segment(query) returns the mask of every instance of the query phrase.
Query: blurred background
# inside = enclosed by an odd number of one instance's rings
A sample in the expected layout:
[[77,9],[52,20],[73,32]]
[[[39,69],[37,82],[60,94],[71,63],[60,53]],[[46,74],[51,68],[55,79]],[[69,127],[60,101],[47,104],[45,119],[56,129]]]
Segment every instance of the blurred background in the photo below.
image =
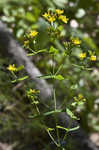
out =
[[[24,35],[30,28],[35,29],[39,31],[38,43],[40,49],[47,47],[49,47],[50,43],[48,34],[45,32],[47,25],[46,21],[43,19],[42,15],[49,9],[64,9],[64,14],[69,18],[69,22],[65,25],[61,25],[60,31],[62,36],[61,40],[57,40],[52,44],[61,51],[60,52],[55,59],[57,64],[61,64],[63,61],[63,56],[64,48],[61,41],[68,41],[72,35],[81,38],[82,43],[80,48],[74,48],[73,57],[64,61],[63,76],[68,76],[69,80],[54,83],[56,90],[56,94],[58,99],[64,104],[68,104],[72,101],[72,97],[79,93],[82,93],[86,99],[86,103],[81,107],[77,108],[77,113],[81,119],[80,120],[80,124],[86,135],[90,135],[90,139],[99,147],[99,1],[97,0],[0,0],[0,21],[6,24],[9,29],[9,31],[13,36],[14,39],[19,42],[21,47],[23,47],[24,41]],[[12,145],[13,149],[18,150],[30,150],[34,149],[39,150],[44,149],[48,150],[48,145],[51,141],[47,133],[43,129],[42,124],[44,121],[46,125],[49,119],[49,127],[51,123],[51,118],[31,119],[28,117],[31,113],[35,113],[35,109],[31,105],[29,100],[26,95],[26,90],[30,88],[35,88],[35,83],[30,79],[23,81],[19,83],[12,84],[11,81],[12,77],[10,72],[7,70],[8,64],[18,63],[7,52],[1,45],[3,44],[0,41],[0,143],[6,143]],[[83,64],[94,69],[87,71],[71,65],[74,64],[82,64],[78,58],[78,54],[79,52],[91,50],[95,52],[97,56],[96,62],[87,63],[86,60]],[[30,57],[31,60],[35,65],[41,72],[43,74],[48,74],[50,71],[50,60],[46,53],[39,56],[34,56]],[[41,108],[45,113],[48,109],[43,102],[41,103]],[[18,74],[20,76],[27,73],[23,70],[22,72]],[[50,79],[47,83],[54,84]],[[68,149],[72,150],[72,146]]]

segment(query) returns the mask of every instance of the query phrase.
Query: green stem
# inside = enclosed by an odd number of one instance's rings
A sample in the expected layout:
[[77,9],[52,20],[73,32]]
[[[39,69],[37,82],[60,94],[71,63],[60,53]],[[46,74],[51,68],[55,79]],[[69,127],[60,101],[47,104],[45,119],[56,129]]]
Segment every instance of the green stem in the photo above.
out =
[[[54,96],[54,100],[55,112],[57,108],[56,107],[56,96],[55,89],[53,89]],[[59,131],[57,127],[56,127],[56,131],[58,142],[59,145],[60,143],[60,142],[59,139],[60,141]],[[57,122],[57,117],[55,113],[54,117],[56,122],[56,126],[58,125]]]
[[12,71],[11,72],[15,79],[17,79],[17,78],[16,74]]
[[[63,142],[64,142],[68,134],[68,131],[67,131],[64,136],[63,138]],[[71,119],[68,124],[67,130],[68,129],[69,131],[71,124]]]
[[55,112],[56,110],[56,96],[55,89],[53,89],[54,98],[54,102]]
[[52,74],[54,75],[55,66],[54,65],[54,53],[53,55],[53,59],[51,60],[53,60],[52,64],[53,62],[52,66],[53,64],[53,70]]
[[38,113],[39,115],[40,113],[38,106],[35,104],[36,109]]
[[59,73],[63,66],[63,63],[62,66],[61,64],[55,74],[56,75]]
[[48,130],[47,131],[47,132],[50,137],[57,147],[61,147],[60,146],[55,140]]

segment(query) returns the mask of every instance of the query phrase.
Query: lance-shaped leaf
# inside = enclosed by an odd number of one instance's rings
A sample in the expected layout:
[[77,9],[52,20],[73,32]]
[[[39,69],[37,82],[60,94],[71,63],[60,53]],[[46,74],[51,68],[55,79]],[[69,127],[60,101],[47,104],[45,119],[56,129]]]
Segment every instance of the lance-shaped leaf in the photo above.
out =
[[55,77],[54,78],[58,80],[64,80],[64,77],[61,75],[55,75]]
[[78,120],[80,119],[76,117],[72,111],[68,108],[66,108],[66,112],[68,116],[69,115],[72,119]]
[[23,69],[24,69],[24,65],[22,65],[18,67],[17,70],[18,71],[19,71]]
[[47,75],[45,76],[39,76],[36,78],[47,79],[55,79],[60,80],[64,80],[64,77],[61,75]]
[[34,116],[28,116],[31,118],[36,118],[46,116],[52,115],[53,114],[62,112],[62,110],[60,109],[56,109],[58,110],[54,110],[40,114],[32,115]]
[[31,56],[35,55],[39,53],[47,52],[47,49],[41,49],[43,50],[38,50],[36,53],[36,51],[32,53],[27,54],[27,56]]
[[58,128],[66,131],[67,132],[74,131],[80,128],[79,127],[79,126],[72,128],[65,128],[61,126],[57,125],[59,126],[55,126]]
[[24,77],[16,79],[10,82],[14,83],[17,82],[22,81],[28,78],[28,76],[24,76]]

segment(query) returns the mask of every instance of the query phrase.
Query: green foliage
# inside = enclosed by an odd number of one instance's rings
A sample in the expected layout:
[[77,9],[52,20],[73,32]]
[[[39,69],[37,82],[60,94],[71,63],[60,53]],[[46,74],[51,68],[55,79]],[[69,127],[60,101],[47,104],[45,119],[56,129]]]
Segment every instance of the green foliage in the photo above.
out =
[[73,119],[78,120],[78,119],[73,113],[70,109],[66,108],[66,113]]
[[56,126],[57,128],[65,130],[67,132],[71,131],[75,131],[75,130],[79,129],[79,126],[78,126],[74,128],[70,128],[72,129],[65,128],[61,126]]
[[17,82],[22,81],[28,78],[28,76],[24,76],[24,77],[19,78],[12,81],[10,82],[14,83]]

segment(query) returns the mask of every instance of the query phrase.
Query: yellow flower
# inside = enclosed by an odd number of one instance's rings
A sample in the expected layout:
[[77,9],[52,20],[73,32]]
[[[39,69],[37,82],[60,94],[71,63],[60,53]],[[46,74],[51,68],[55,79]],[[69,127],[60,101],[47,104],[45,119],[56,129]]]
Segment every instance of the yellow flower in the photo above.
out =
[[61,15],[57,18],[59,19],[65,23],[67,23],[69,19],[67,18],[65,17],[67,16]]
[[94,55],[93,54],[90,58],[91,61],[96,61],[96,56]]
[[72,40],[73,44],[77,45],[81,44],[81,41],[77,38],[73,39]]
[[64,10],[56,9],[56,13],[59,15],[63,14],[64,12]]
[[35,89],[29,89],[28,93],[29,91],[29,94],[35,94],[40,93],[40,91]]
[[86,57],[86,53],[81,53],[80,56],[81,59],[84,59]]
[[38,33],[35,29],[34,31],[30,31],[29,37],[30,36],[31,37],[35,37]]
[[79,100],[83,99],[83,95],[82,94],[78,94],[78,96]]
[[50,16],[48,19],[49,22],[54,22],[56,20],[55,16]]
[[13,72],[17,70],[17,67],[16,69],[15,64],[11,65],[11,63],[7,69],[8,69],[8,70]]
[[29,92],[33,94],[37,93],[36,92],[36,90],[34,89],[30,89],[30,91]]
[[50,22],[54,22],[56,19],[56,15],[51,15],[50,12],[49,10],[48,13],[46,13],[42,16]]
[[43,15],[42,16],[47,19],[48,19],[49,16],[50,18],[50,13],[48,13],[50,12],[46,13]]

